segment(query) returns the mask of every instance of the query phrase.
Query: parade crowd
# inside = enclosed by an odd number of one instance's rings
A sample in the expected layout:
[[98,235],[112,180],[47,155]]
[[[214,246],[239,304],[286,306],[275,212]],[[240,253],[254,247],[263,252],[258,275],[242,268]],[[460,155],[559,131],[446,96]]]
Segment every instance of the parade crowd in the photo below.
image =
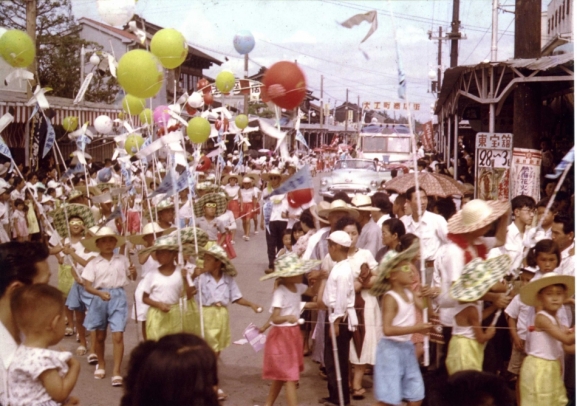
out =
[[[85,172],[72,174],[52,161],[37,171],[20,166],[0,165],[0,404],[6,406],[78,404],[81,393],[71,397],[80,372],[81,357],[94,367],[94,379],[110,378],[110,384],[123,390],[121,405],[217,405],[223,401],[238,404],[219,387],[217,365],[219,354],[232,344],[229,309],[233,303],[270,316],[258,331],[265,336],[262,378],[271,382],[265,405],[272,406],[283,389],[288,406],[318,402],[297,396],[305,356],[318,364],[319,374],[327,383],[327,394],[317,401],[326,405],[348,404],[366,398],[365,375],[373,375],[373,393],[378,405],[487,405],[562,406],[575,404],[574,261],[574,202],[569,181],[554,193],[555,182],[543,180],[541,200],[521,195],[506,201],[474,199],[466,153],[460,158],[462,196],[445,196],[413,185],[402,191],[387,189],[385,181],[374,195],[337,193],[330,203],[302,193],[275,193],[287,180],[307,164],[313,176],[332,167],[334,160],[351,157],[294,154],[288,162],[273,155],[243,160],[237,152],[223,155],[223,167],[204,159],[198,164],[195,181],[165,189],[160,186],[175,167],[158,156],[149,167],[121,164],[115,161],[88,162]],[[243,271],[235,266],[236,251],[260,232],[265,233],[267,264],[260,281],[271,281],[271,304],[251,302],[251,291],[241,291],[234,278]],[[131,351],[127,368],[123,368],[125,328],[130,318],[138,322],[143,341]],[[440,158],[421,153],[416,171],[448,175]],[[78,343],[75,354],[54,349],[65,336],[75,337]],[[49,256],[54,256],[58,265],[58,287],[49,286]],[[124,288],[131,279],[138,283],[134,297],[128,297]],[[112,345],[113,366],[106,365],[105,345]]]

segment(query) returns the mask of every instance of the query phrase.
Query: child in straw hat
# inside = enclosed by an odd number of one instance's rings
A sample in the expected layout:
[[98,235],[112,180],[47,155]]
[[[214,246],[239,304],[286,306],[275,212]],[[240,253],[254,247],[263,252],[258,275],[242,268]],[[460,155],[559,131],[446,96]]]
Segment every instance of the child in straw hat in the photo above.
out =
[[301,260],[295,253],[289,253],[275,260],[275,272],[261,278],[261,281],[273,278],[279,278],[278,286],[275,288],[270,309],[271,316],[261,331],[265,331],[272,322],[273,326],[267,337],[264,351],[263,366],[263,379],[272,380],[272,382],[265,406],[272,406],[277,398],[282,386],[286,383],[285,393],[288,405],[294,406],[298,404],[297,398],[296,385],[303,370],[303,339],[298,322],[299,320],[301,295],[314,296],[313,290],[302,283],[302,275],[318,265],[321,261],[313,260]]
[[[146,318],[146,338],[152,340],[157,340],[166,335],[183,332],[199,334],[198,318],[198,311],[195,303],[190,301],[196,292],[194,285],[190,286],[187,279],[187,269],[176,264],[179,248],[177,236],[170,235],[157,239],[152,247],[142,250],[141,255],[154,252],[159,266],[147,274],[142,281],[142,302],[149,306]],[[179,304],[182,294],[186,294],[186,302],[184,311]]]
[[575,280],[574,276],[560,275],[551,272],[536,280],[532,281],[521,289],[520,293],[521,301],[526,305],[535,307],[537,312],[534,324],[534,332],[530,327],[527,337],[526,346],[527,356],[522,364],[519,381],[521,405],[526,406],[548,405],[555,406],[565,406],[568,402],[566,389],[563,383],[561,359],[564,350],[569,350],[575,343],[575,333],[562,325],[559,321],[557,315],[565,300],[573,295],[575,291]]
[[376,281],[371,289],[371,294],[378,296],[383,295],[382,302],[382,320],[384,337],[380,339],[377,348],[376,362],[374,367],[375,397],[379,405],[398,405],[404,400],[410,406],[419,406],[424,398],[424,384],[411,339],[413,333],[427,334],[432,325],[428,323],[416,324],[415,313],[417,309],[422,310],[423,304],[421,299],[414,296],[410,288],[413,282],[413,268],[412,261],[418,253],[419,245],[414,244],[405,251],[398,253],[392,251],[387,254],[379,266],[379,274]]

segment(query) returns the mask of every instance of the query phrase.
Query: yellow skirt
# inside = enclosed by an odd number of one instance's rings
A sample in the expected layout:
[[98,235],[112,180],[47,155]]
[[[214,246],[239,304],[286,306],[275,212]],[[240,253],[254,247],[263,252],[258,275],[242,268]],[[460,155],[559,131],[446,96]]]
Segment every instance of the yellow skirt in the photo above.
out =
[[229,316],[228,309],[224,306],[220,307],[214,306],[203,306],[203,311],[204,337],[209,346],[216,352],[220,352],[226,348],[231,344],[231,338]]
[[448,351],[446,361],[446,365],[448,374],[451,375],[459,371],[466,370],[473,370],[482,371],[484,356],[484,345],[475,340],[461,336],[453,335],[449,343]]
[[69,292],[72,287],[74,280],[72,273],[74,271],[70,265],[59,265],[58,272],[58,289],[63,293],[66,298]]
[[188,300],[183,303],[183,307],[185,306],[184,312],[181,311],[181,304],[172,305],[169,312],[164,312],[154,307],[148,309],[146,321],[146,329],[147,339],[152,340],[158,340],[162,337],[168,335],[183,332],[199,335],[200,326],[198,316],[198,309],[194,300]]
[[561,373],[561,365],[559,361],[547,360],[529,355],[525,359],[521,367],[519,379],[520,394],[521,406],[565,406],[568,402],[566,392]]

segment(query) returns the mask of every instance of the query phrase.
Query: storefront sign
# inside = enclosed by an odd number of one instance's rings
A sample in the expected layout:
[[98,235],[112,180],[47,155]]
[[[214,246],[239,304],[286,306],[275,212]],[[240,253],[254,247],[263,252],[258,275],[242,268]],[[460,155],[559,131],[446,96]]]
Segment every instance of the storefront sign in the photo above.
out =
[[513,149],[513,159],[511,171],[511,197],[525,195],[533,197],[536,201],[540,201],[540,172],[542,157],[541,152],[537,150],[517,148]]
[[475,178],[476,180],[475,197],[485,200],[496,200],[500,199],[509,200],[509,176],[511,165],[513,141],[513,135],[509,133],[477,133],[476,140],[476,161]]
[[362,106],[363,110],[406,110],[409,108],[416,111],[420,110],[420,103],[391,102],[389,101],[375,101],[373,102],[362,102]]

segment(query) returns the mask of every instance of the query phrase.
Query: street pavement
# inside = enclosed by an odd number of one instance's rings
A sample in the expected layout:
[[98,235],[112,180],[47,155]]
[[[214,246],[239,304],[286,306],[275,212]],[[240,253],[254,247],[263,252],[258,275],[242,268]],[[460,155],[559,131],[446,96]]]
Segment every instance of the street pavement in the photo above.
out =
[[[235,248],[238,257],[232,260],[238,271],[237,282],[245,298],[260,305],[263,309],[262,314],[256,314],[249,308],[234,304],[229,307],[232,341],[240,339],[245,328],[251,323],[261,327],[269,317],[268,311],[272,297],[273,281],[260,282],[259,278],[264,275],[267,264],[265,235],[262,229],[247,242],[242,240],[242,232],[239,220],[239,229],[237,233]],[[250,345],[232,345],[222,352],[218,365],[219,385],[229,398],[221,404],[232,406],[243,406],[264,405],[269,390],[270,382],[261,379],[263,357],[262,352],[255,353]],[[111,387],[112,343],[109,335],[106,344],[107,377],[101,381],[93,378],[94,367],[88,364],[85,357],[76,357],[81,363],[81,372],[73,394],[81,400],[81,405],[90,406],[119,405],[123,389]],[[319,365],[311,361],[310,357],[305,357],[305,368],[301,376],[298,392],[299,405],[318,405],[318,399],[328,395],[326,383],[319,375]],[[124,337],[125,347],[125,357],[123,363],[123,374],[125,373],[130,353],[142,338],[134,321],[129,319]],[[364,385],[368,390],[363,401],[351,401],[353,405],[362,406],[375,404],[372,394],[372,377],[365,376]],[[78,345],[73,337],[65,337],[56,348],[74,353]],[[50,262],[52,273],[51,283],[56,287],[57,281],[57,263],[52,256]],[[126,289],[128,297],[132,299],[137,282],[132,282]],[[274,405],[286,405],[283,390]],[[317,188],[320,176],[316,176],[315,181]]]

